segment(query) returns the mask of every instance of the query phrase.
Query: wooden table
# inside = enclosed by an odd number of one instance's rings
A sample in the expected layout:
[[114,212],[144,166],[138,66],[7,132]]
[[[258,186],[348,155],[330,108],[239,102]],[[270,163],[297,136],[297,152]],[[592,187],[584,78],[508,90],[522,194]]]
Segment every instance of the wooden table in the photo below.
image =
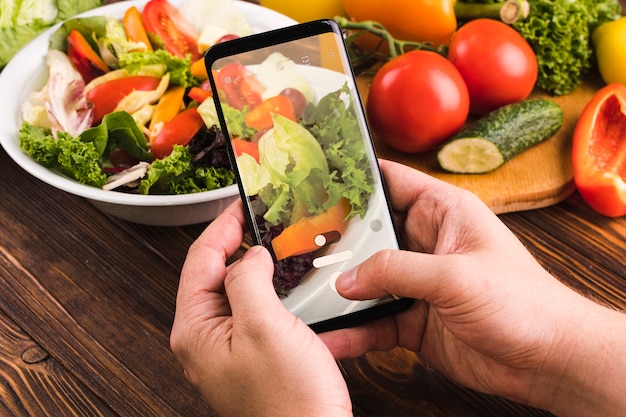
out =
[[[83,199],[58,191],[26,174],[0,149],[0,415],[31,416],[211,416],[215,415],[186,382],[180,367],[170,351],[168,339],[175,308],[175,298],[180,270],[189,246],[206,225],[164,228],[132,224],[104,215]],[[558,278],[589,296],[621,309],[626,309],[626,218],[609,219],[596,214],[575,194],[562,203],[548,208],[502,215],[502,219]],[[356,416],[438,416],[489,417],[544,416],[549,414],[459,387],[420,361],[414,353],[397,349],[390,352],[375,352],[356,359],[341,361],[340,366],[351,391]]]
[[[108,416],[207,416],[214,415],[189,386],[169,348],[168,339],[175,308],[175,298],[180,269],[189,246],[206,225],[167,228],[136,225],[107,217],[83,199],[56,190],[25,173],[1,149],[0,163],[0,415],[35,416],[103,415]],[[557,206],[500,216],[557,277],[588,295],[621,309],[626,308],[626,218],[610,219],[597,215],[575,194]],[[545,413],[464,389],[448,381],[419,361],[415,354],[399,349],[390,352],[370,354],[340,363],[352,394],[356,414],[360,416],[489,416],[493,417],[540,416]]]

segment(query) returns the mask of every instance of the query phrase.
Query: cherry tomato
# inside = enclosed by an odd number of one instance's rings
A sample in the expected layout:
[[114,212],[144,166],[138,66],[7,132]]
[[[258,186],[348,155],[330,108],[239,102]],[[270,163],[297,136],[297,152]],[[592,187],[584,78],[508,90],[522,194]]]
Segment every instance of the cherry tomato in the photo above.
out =
[[160,82],[159,77],[145,76],[131,76],[112,80],[99,85],[88,91],[86,97],[94,106],[94,124],[98,124],[106,114],[113,112],[121,100],[133,91],[137,90],[144,91],[148,91],[156,89]]
[[151,35],[157,37],[164,46],[172,55],[183,58],[187,55],[191,55],[192,62],[201,56],[198,50],[197,43],[198,35],[192,25],[182,15],[179,10],[166,0],[150,0],[144,7],[142,16],[144,25],[147,32]]
[[460,27],[453,35],[449,45],[448,58],[460,72],[466,82],[470,96],[470,113],[478,116],[483,115],[499,107],[528,98],[534,87],[537,79],[538,69],[537,59],[532,49],[523,37],[515,30],[509,26],[499,21],[491,19],[477,19],[469,22]]
[[75,67],[87,84],[93,79],[109,71],[109,69],[98,54],[95,52],[81,33],[74,29],[70,31],[67,39],[68,45],[68,56]]
[[279,114],[295,122],[296,121],[296,117],[292,103],[289,98],[283,95],[278,95],[265,100],[260,104],[246,114],[245,121],[247,125],[257,130],[265,129],[273,126],[273,121],[272,114]]
[[157,136],[151,146],[151,151],[156,158],[161,159],[169,155],[172,151],[174,145],[187,145],[191,140],[200,130],[204,125],[204,121],[198,112],[197,107],[191,107],[179,113],[172,119],[164,124],[162,129]]
[[469,112],[469,97],[466,85],[457,69],[445,58],[437,53],[423,50],[417,50],[400,55],[385,63],[378,71],[372,80],[367,102],[367,115],[372,128],[381,139],[392,147],[403,152],[415,153],[433,150],[461,128],[465,122]]
[[262,98],[260,93],[263,89],[253,77],[249,75],[245,67],[240,62],[233,62],[219,69],[216,79],[216,86],[221,96],[225,98],[226,102],[231,106],[242,111],[244,107],[253,108],[262,103]]
[[286,97],[290,100],[294,110],[296,120],[301,120],[302,116],[307,105],[307,101],[305,97],[298,89],[290,87],[285,89],[280,92],[280,95]]

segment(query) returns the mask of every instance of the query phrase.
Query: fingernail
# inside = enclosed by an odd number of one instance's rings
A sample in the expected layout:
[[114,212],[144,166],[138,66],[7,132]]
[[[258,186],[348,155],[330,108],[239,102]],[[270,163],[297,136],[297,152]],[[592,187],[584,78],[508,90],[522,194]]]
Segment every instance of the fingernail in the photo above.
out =
[[357,270],[354,268],[344,272],[338,277],[335,285],[338,291],[344,291],[348,290],[353,287],[356,281]]
[[256,255],[264,248],[260,247],[262,246],[257,245],[250,247],[242,256],[242,260],[246,259],[250,257],[254,257]]

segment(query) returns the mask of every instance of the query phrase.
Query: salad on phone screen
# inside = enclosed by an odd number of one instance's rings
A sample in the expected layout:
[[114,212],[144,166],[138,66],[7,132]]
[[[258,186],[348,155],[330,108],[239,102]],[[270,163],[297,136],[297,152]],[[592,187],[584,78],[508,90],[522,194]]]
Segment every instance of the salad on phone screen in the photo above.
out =
[[393,233],[377,233],[370,228],[374,219],[389,218],[381,188],[377,185],[371,164],[376,162],[366,147],[365,120],[359,120],[359,99],[355,84],[338,58],[322,59],[326,56],[337,57],[338,52],[321,53],[331,46],[336,49],[333,32],[318,36],[233,55],[216,60],[211,70],[221,109],[247,208],[256,226],[253,231],[257,240],[270,250],[275,260],[274,288],[295,312],[308,308],[313,293],[319,293],[319,288],[327,289],[320,303],[331,303],[325,311],[334,311],[346,303],[328,287],[329,269],[320,264],[331,259],[348,265],[370,255],[382,244],[386,247],[395,247],[384,238],[396,239]]

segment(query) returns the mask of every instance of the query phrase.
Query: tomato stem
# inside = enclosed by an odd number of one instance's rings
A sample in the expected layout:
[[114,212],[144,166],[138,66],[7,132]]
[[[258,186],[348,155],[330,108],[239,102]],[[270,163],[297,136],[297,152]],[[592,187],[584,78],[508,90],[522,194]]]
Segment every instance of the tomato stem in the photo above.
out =
[[[346,38],[346,44],[350,47],[355,39],[367,33],[370,33],[382,39],[379,47],[386,43],[389,48],[389,57],[393,58],[409,50],[429,50],[440,54],[445,57],[446,53],[445,48],[437,48],[432,43],[424,42],[407,41],[394,38],[384,26],[378,22],[372,20],[356,22],[341,16],[336,16],[335,19],[342,29],[353,32]],[[364,60],[381,54],[377,49],[376,51],[358,57],[359,60]]]

